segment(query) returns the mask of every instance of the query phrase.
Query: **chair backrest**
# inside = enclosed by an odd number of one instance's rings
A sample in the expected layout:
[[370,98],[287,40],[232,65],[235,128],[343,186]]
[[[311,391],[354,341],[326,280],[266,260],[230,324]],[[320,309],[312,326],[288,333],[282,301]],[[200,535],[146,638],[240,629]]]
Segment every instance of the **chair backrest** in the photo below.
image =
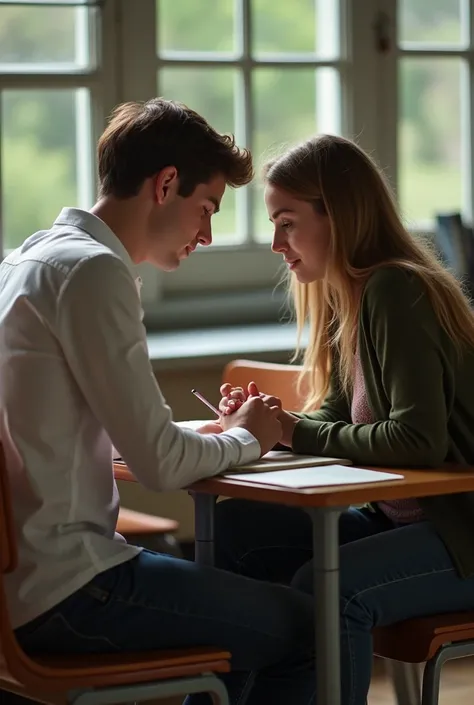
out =
[[300,395],[297,390],[297,382],[301,367],[296,365],[269,363],[242,359],[232,361],[226,365],[223,374],[223,381],[228,382],[234,386],[247,386],[249,382],[254,381],[261,392],[274,395],[280,398],[284,408],[290,411],[300,411],[303,405],[304,385]]
[[17,676],[23,671],[28,660],[19,647],[12,629],[7,609],[4,585],[4,575],[14,571],[17,565],[17,545],[14,526],[9,480],[7,473],[3,447],[0,443],[0,679],[13,683],[23,682]]
[[0,571],[5,574],[14,570],[17,563],[17,551],[13,520],[9,483],[7,472],[3,447],[0,443]]

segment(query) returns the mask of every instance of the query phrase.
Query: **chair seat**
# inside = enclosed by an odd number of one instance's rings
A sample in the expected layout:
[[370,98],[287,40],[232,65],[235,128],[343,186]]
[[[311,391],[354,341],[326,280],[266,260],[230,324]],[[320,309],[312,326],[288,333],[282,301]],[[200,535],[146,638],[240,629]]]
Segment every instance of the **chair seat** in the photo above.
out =
[[408,663],[424,663],[433,657],[442,645],[449,643],[455,643],[468,640],[474,640],[474,612],[464,612],[407,620],[394,625],[375,628],[373,633],[375,654],[382,657]]
[[141,534],[161,534],[174,533],[179,529],[179,524],[176,520],[152,515],[121,507],[119,513],[117,524],[117,532],[124,535]]
[[39,657],[22,659],[22,673],[17,672],[10,675],[0,662],[0,688],[2,683],[15,682],[12,677],[27,688],[37,688],[41,692],[52,692],[91,687],[104,687],[110,685],[120,685],[199,675],[206,672],[223,673],[230,671],[230,653],[210,647],[198,647],[190,649],[182,649],[110,654],[98,654]]

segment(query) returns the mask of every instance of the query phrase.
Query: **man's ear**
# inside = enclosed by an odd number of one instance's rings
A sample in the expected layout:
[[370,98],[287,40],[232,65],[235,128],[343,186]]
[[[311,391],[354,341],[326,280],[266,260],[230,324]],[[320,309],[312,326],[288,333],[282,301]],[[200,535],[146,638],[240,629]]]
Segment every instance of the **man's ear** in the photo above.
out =
[[158,204],[163,204],[167,201],[169,197],[177,193],[178,187],[178,173],[176,167],[172,166],[164,167],[156,176],[155,181],[155,196]]

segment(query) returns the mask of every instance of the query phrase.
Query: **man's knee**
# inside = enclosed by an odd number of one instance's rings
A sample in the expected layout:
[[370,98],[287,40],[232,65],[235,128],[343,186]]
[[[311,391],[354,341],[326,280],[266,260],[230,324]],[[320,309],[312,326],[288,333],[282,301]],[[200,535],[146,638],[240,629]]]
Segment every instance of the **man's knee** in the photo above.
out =
[[291,583],[292,588],[305,593],[312,595],[314,591],[313,570],[312,563],[311,561],[304,564],[295,574]]

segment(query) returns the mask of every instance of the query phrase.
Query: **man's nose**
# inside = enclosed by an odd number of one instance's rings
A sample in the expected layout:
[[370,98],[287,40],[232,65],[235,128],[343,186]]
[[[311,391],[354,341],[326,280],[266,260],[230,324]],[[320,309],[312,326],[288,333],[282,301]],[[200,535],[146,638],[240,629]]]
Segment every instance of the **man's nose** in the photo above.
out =
[[208,222],[202,223],[197,237],[198,243],[203,246],[208,246],[212,244],[212,230],[210,220]]

